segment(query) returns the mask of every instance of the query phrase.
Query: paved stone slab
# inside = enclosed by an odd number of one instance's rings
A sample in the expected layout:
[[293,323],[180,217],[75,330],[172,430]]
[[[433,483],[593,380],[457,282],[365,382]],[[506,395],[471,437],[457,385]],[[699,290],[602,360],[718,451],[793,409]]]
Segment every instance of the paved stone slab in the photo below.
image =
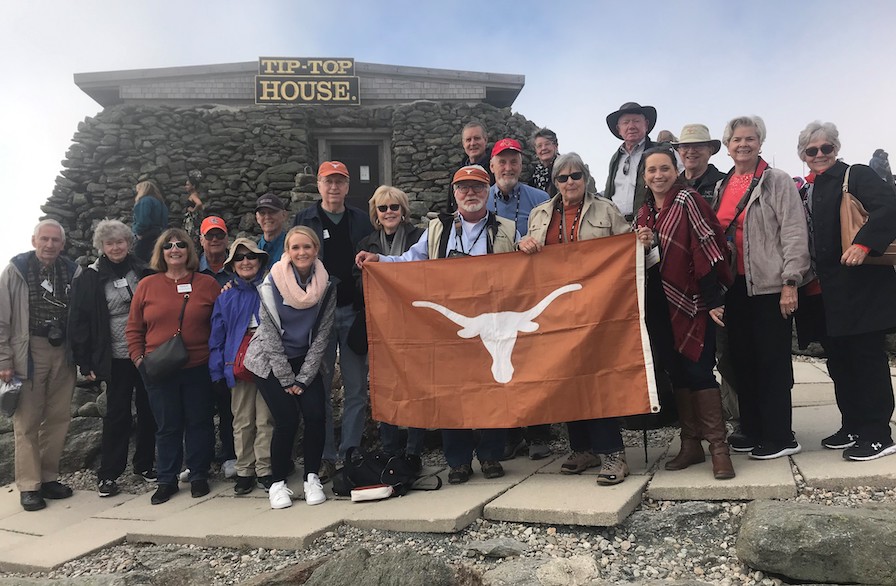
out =
[[863,486],[882,488],[896,487],[896,456],[891,456],[867,462],[858,462],[842,460],[841,451],[824,450],[826,451],[811,451],[792,456],[806,483],[814,487],[830,489],[839,489]]
[[[20,502],[20,494],[13,484],[8,484],[0,487],[0,521],[13,515],[23,512]],[[3,523],[0,523],[1,528]]]
[[48,536],[30,539],[8,549],[4,548],[0,554],[0,570],[8,572],[47,572],[67,562],[123,541],[128,530],[136,527],[139,522],[89,518],[73,524]]
[[[312,506],[307,505],[302,501],[295,501],[292,507],[286,509],[274,510],[269,507],[242,522],[229,526],[226,531],[210,532],[205,543],[209,546],[243,548],[255,548],[302,549],[309,546],[316,538],[342,523],[343,519],[351,515],[351,506],[366,506],[340,500],[329,500],[323,504]],[[256,499],[243,499],[247,501]]]
[[[39,536],[14,532],[4,530],[0,529],[0,552],[4,552],[13,547],[17,546],[26,541],[31,541],[40,540]],[[3,555],[4,554],[0,553],[0,563],[2,563]]]
[[[732,456],[736,477],[729,480],[714,480],[710,459],[703,463],[678,471],[666,471],[661,465],[650,482],[647,493],[648,497],[659,500],[741,500],[787,498],[793,497],[797,494],[795,481],[792,474],[789,457],[765,461],[753,460],[744,455],[737,454]],[[680,445],[676,438],[669,449],[670,458],[677,454]]]
[[823,452],[839,458],[839,450],[835,453],[821,446],[821,440],[840,429],[841,423],[841,416],[836,405],[831,405],[802,407],[793,409],[793,426],[798,440],[804,452]]
[[793,371],[795,381],[802,383],[825,383],[832,382],[828,374],[825,362],[809,362],[793,361]]
[[794,385],[792,392],[792,404],[794,408],[807,406],[826,405],[836,405],[834,393],[834,386],[832,382],[820,383],[799,383]]
[[[47,507],[41,511],[33,512],[26,512],[19,507],[19,512],[0,521],[0,529],[41,536],[64,530],[71,526],[95,515],[116,507],[134,499],[133,495],[121,494],[112,497],[100,498],[94,491],[74,491],[73,496],[67,499],[53,500],[47,499]],[[18,503],[18,493],[14,498]]]
[[221,495],[198,504],[186,510],[151,523],[141,523],[137,529],[128,533],[127,540],[133,542],[167,543],[205,545],[208,535],[226,533],[230,527],[240,524],[265,511],[270,510],[269,501],[265,492],[258,490],[265,498],[247,498]]
[[[645,464],[644,451],[643,447],[628,447],[625,449],[626,455],[626,460],[630,469],[630,474],[635,475],[642,475],[655,468],[658,461],[664,457],[667,451],[667,447],[648,447],[647,454],[649,455]],[[559,456],[538,471],[539,474],[561,474],[561,466],[566,460],[569,454],[567,453]],[[599,466],[585,471],[581,475],[596,476],[599,472]]]
[[503,521],[596,526],[611,526],[621,523],[640,503],[648,478],[644,476],[629,476],[623,483],[613,486],[598,486],[593,476],[565,476],[549,474],[538,474],[529,478],[486,505],[483,512],[483,518]]
[[151,505],[150,498],[155,488],[121,505],[94,515],[98,518],[139,520],[148,521],[157,521],[164,518],[181,513],[190,508],[215,497],[219,494],[232,493],[233,487],[233,482],[212,482],[210,484],[211,491],[209,495],[196,499],[191,497],[189,483],[181,483],[179,492],[174,495],[169,501],[160,505]]

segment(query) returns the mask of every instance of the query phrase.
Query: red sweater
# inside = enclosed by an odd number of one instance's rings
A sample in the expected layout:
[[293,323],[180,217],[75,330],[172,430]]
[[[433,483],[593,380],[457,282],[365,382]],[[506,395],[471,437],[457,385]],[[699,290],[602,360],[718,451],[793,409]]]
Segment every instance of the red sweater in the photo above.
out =
[[[130,357],[133,360],[156,349],[176,333],[184,295],[177,292],[177,284],[163,274],[155,274],[142,279],[138,285],[131,303],[128,321],[125,333]],[[208,340],[211,329],[211,316],[214,303],[220,291],[220,286],[212,277],[199,273],[193,273],[192,291],[184,313],[182,337],[189,354],[189,361],[185,368],[207,364],[209,356]],[[178,281],[182,283],[189,282],[188,278]]]

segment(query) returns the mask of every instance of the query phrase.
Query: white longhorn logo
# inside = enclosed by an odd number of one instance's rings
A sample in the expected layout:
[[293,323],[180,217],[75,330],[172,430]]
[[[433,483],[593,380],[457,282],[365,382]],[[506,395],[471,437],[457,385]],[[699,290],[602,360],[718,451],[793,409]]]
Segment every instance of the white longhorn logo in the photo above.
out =
[[571,284],[556,289],[532,308],[523,312],[506,311],[481,314],[473,317],[467,317],[438,304],[425,301],[413,301],[412,306],[431,308],[463,328],[456,333],[462,338],[468,339],[479,336],[493,360],[491,371],[496,382],[503,383],[511,382],[514,370],[511,359],[512,352],[519,332],[534,332],[539,328],[539,324],[533,321],[558,297],[566,293],[582,289],[581,284]]

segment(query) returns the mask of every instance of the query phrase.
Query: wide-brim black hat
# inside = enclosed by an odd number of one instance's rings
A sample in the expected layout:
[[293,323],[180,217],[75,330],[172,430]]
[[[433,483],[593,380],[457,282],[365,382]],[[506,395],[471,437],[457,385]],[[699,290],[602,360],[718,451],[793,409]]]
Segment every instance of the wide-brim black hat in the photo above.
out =
[[606,119],[609,128],[612,134],[621,140],[625,140],[619,133],[617,128],[619,118],[625,114],[639,114],[644,115],[647,121],[647,131],[648,135],[652,131],[656,124],[657,118],[657,112],[655,108],[651,106],[642,106],[634,102],[629,102],[624,104],[616,111],[608,115]]

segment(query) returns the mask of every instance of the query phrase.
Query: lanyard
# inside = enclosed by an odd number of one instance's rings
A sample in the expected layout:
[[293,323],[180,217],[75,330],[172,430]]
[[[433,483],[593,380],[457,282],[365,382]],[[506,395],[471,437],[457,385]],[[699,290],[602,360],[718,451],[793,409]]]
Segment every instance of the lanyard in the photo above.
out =
[[[454,224],[456,241],[456,245],[460,247],[460,252],[463,254],[469,254],[464,250],[463,241],[462,219],[459,213],[455,216]],[[470,254],[475,246],[488,224],[488,216],[486,216],[483,226],[470,246]]]
[[564,237],[567,236],[566,227],[566,218],[562,199],[558,199],[556,210],[558,211],[560,215],[561,225],[559,237],[559,243],[576,241],[576,231],[584,205],[584,199],[578,204],[578,208],[573,222],[571,228],[568,233],[568,239],[564,240]]
[[[500,188],[496,188],[496,192],[494,200],[494,212],[496,216],[500,215],[498,212],[498,198],[503,196],[502,195]],[[516,209],[513,220],[516,226],[519,215],[520,206],[521,194],[516,197]],[[508,199],[513,197],[512,191]]]

